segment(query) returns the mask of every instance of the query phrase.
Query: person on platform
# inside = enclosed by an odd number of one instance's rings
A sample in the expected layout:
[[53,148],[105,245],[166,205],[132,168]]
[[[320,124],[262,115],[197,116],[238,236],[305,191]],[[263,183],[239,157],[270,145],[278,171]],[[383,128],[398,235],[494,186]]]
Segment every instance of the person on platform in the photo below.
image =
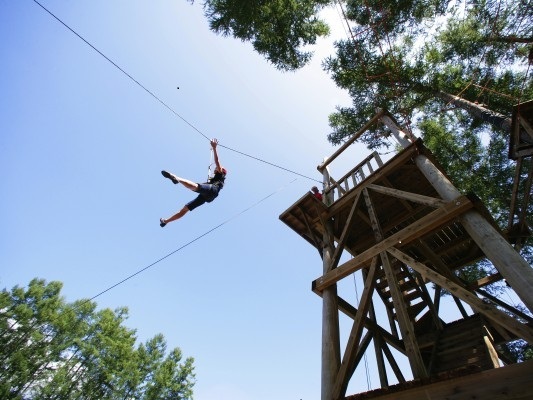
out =
[[319,189],[315,186],[314,185],[311,189],[311,190],[313,194],[318,200],[322,201],[323,198],[322,195],[319,191]]

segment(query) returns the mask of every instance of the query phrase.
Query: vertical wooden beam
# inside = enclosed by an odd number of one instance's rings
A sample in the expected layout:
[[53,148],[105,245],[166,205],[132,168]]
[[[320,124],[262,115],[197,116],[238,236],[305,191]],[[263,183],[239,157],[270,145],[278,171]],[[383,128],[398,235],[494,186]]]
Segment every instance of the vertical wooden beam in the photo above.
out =
[[397,326],[394,319],[394,316],[390,308],[389,307],[385,307],[389,324],[391,333],[394,337],[399,338],[400,336],[398,331]]
[[[322,321],[322,351],[321,400],[332,400],[332,395],[336,377],[340,366],[340,348],[339,323],[337,297],[337,287],[336,284],[324,289],[322,296],[323,300]],[[331,254],[329,246],[325,246],[323,253],[323,258],[324,268],[328,268],[331,263]]]
[[483,326],[483,336],[485,345],[493,366],[493,368],[498,368],[500,367],[498,354],[494,346],[494,341],[492,336],[486,327],[487,326]]
[[439,317],[438,312],[433,303],[430,296],[426,286],[424,283],[423,278],[418,272],[414,271],[413,274],[416,279],[418,287],[421,292],[421,296],[425,303],[427,304],[436,327],[438,330],[442,330],[443,328],[441,319]]
[[[332,400],[332,395],[336,377],[340,367],[340,341],[339,324],[337,286],[338,285],[334,284],[324,290],[322,294],[323,303],[322,316],[322,347],[321,394],[321,400]],[[324,275],[330,271],[334,267],[332,258],[333,248],[331,244],[333,243],[332,223],[329,219],[323,222],[325,227],[323,241],[325,245],[323,249],[323,271]],[[324,184],[330,181],[329,172],[326,167],[323,171],[323,176]]]
[[396,124],[392,118],[386,114],[379,119],[390,129],[398,143],[404,148],[408,147],[412,144],[408,138],[408,135],[403,132]]
[[442,331],[437,331],[436,334],[433,347],[431,353],[430,360],[427,368],[430,375],[433,371],[434,365],[437,358],[437,356],[439,348],[439,344],[442,333]]
[[[477,212],[472,210],[465,213],[460,217],[460,222],[472,238],[511,286],[529,310],[533,310],[533,270],[529,264],[501,235],[490,223]],[[424,155],[418,155],[415,159],[415,163],[444,200],[450,201],[460,196],[459,192],[437,167]]]
[[[384,359],[383,354],[383,350],[387,345],[382,336],[377,334],[374,337],[374,352],[376,359],[376,363],[380,380],[380,384],[383,389],[389,386],[388,377]],[[370,317],[373,321],[377,323],[375,312],[373,305],[371,305],[370,313]]]
[[519,157],[516,162],[515,173],[513,183],[512,195],[510,205],[510,209],[507,229],[510,231],[513,224],[516,211],[516,207],[517,195],[520,182],[521,171],[523,158]]
[[435,284],[435,289],[433,302],[436,310],[438,314],[440,309],[440,304],[442,289],[439,285]]

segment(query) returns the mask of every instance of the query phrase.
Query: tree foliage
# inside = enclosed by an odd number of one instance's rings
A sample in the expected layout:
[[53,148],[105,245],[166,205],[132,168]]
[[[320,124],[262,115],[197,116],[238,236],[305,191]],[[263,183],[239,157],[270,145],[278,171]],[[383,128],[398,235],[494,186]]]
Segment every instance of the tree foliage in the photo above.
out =
[[194,382],[193,358],[182,359],[181,351],[176,347],[167,355],[166,343],[162,334],[136,346],[135,331],[124,326],[128,313],[126,308],[96,310],[96,304],[90,301],[82,300],[69,304],[60,296],[61,282],[49,282],[33,279],[27,289],[17,286],[10,291],[4,289],[0,294],[0,399],[48,399],[52,398],[71,399],[191,399]]
[[225,36],[230,35],[243,41],[251,42],[255,50],[262,55],[278,69],[288,71],[297,69],[308,63],[312,56],[312,52],[305,49],[306,46],[315,44],[318,37],[326,36],[329,32],[328,25],[317,17],[318,11],[332,1],[330,0],[205,0],[203,6],[212,31]]
[[[450,104],[439,96],[441,92],[457,94],[468,100],[487,104],[492,110],[510,116],[512,101],[532,98],[533,84],[526,78],[529,43],[533,25],[531,1],[515,2],[510,0],[494,1],[459,2],[414,0],[373,2],[355,0],[346,2],[347,18],[354,36],[336,43],[336,54],[325,60],[324,66],[339,87],[347,89],[352,97],[352,107],[342,107],[329,118],[333,131],[328,137],[333,144],[340,143],[375,114],[375,107],[386,108],[406,124],[418,117],[434,117]],[[470,118],[471,124],[481,125],[480,119]],[[348,113],[354,114],[351,119],[341,118]],[[375,145],[369,137],[368,143],[371,147]]]

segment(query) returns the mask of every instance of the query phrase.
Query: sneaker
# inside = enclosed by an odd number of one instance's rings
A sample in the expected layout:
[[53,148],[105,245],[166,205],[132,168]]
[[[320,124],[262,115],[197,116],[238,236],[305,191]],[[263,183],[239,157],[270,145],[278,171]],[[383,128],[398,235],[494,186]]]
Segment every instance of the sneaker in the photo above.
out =
[[160,225],[161,227],[165,227],[166,223],[167,222],[164,222],[163,218],[160,218]]
[[179,182],[172,174],[164,170],[160,172],[164,177],[170,179],[174,184],[178,184]]

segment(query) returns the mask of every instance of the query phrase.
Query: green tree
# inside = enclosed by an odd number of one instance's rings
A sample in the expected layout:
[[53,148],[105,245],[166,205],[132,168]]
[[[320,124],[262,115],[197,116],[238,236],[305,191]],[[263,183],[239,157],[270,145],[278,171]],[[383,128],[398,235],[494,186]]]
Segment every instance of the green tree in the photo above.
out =
[[71,399],[188,399],[192,398],[194,379],[193,358],[182,359],[182,353],[177,347],[168,353],[163,335],[159,335],[137,346],[135,332],[123,325],[129,315],[125,307],[113,311],[107,308],[96,312],[96,304],[83,299],[68,305],[60,295],[62,283],[33,279],[27,289],[16,286],[10,292],[5,289],[0,293],[0,357],[2,361],[0,369],[0,397],[7,399],[48,399],[52,398]]
[[[308,63],[312,56],[312,52],[304,50],[305,46],[315,44],[318,37],[326,36],[329,32],[327,24],[318,18],[318,12],[326,5],[332,3],[332,0],[206,0],[202,3],[211,28],[215,33],[234,37],[251,43],[255,51],[262,55],[278,69],[287,71],[297,69]],[[192,4],[195,0],[189,0]]]
[[[533,97],[533,83],[526,79],[530,37],[533,30],[533,13],[530,1],[518,2],[507,0],[497,1],[464,2],[451,5],[446,1],[388,1],[372,2],[355,0],[348,2],[346,16],[352,27],[353,37],[336,42],[336,55],[325,60],[324,65],[338,86],[349,91],[353,101],[352,107],[340,108],[329,118],[333,131],[329,136],[331,143],[340,143],[375,114],[375,107],[385,108],[408,123],[416,116],[434,116],[451,103],[449,94],[458,94],[469,101],[487,103],[489,109],[510,117],[510,100],[527,99]],[[481,124],[482,120],[476,115],[470,113],[471,124]],[[365,139],[371,147],[382,143],[373,143],[375,135],[368,135]]]

